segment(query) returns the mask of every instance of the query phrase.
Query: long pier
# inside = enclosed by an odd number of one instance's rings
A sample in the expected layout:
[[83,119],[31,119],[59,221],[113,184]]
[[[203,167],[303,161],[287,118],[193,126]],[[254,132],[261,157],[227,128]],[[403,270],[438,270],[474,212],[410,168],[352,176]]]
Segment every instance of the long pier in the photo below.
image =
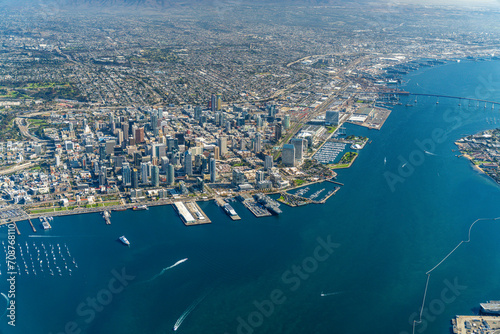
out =
[[28,218],[29,223],[31,226],[33,230],[33,232],[37,233],[36,232],[36,230],[30,218]]

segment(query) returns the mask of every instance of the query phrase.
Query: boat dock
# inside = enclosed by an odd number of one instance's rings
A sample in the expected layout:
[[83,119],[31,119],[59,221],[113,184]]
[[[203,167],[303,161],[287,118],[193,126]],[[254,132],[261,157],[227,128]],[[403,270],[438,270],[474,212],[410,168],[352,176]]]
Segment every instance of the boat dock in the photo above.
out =
[[270,216],[272,215],[267,209],[259,205],[252,199],[248,199],[243,201],[244,206],[248,209],[258,218]]
[[329,198],[337,193],[340,189],[340,187],[336,187],[335,189],[329,192],[328,193],[324,198],[317,202],[317,203],[322,204],[326,203],[326,202]]
[[211,221],[208,217],[199,206],[195,201],[183,203],[179,201],[173,203],[174,208],[179,215],[183,223],[187,226],[205,224],[211,223]]
[[32,228],[33,232],[37,233],[36,232],[36,230],[30,218],[28,218],[28,221]]

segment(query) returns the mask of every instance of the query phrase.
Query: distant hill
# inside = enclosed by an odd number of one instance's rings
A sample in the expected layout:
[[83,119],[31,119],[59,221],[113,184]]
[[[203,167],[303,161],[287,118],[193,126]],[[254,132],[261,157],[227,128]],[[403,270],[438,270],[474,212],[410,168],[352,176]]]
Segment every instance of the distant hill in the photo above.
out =
[[321,0],[234,0],[0,0],[0,6],[18,7],[40,7],[49,6],[72,7],[139,7],[152,8],[165,7],[198,6],[214,6],[218,7],[227,5],[230,6],[246,4],[305,4],[314,5],[331,3],[350,2],[363,2],[363,1]]

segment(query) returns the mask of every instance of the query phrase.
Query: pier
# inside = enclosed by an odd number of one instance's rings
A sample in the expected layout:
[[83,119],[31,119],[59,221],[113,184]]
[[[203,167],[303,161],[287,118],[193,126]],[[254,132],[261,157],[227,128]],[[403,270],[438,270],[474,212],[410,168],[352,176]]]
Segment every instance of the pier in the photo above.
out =
[[272,215],[268,210],[260,206],[253,200],[245,200],[244,202],[243,200],[243,205],[248,209],[258,218],[270,216]]
[[174,208],[179,215],[183,223],[187,226],[205,224],[211,223],[211,221],[208,217],[199,206],[195,201],[183,203],[179,201],[173,203]]
[[31,226],[31,228],[34,230],[32,231],[36,233],[36,230],[30,218],[28,218],[28,221]]
[[16,232],[18,235],[22,235],[21,234],[16,223],[14,221],[15,230],[16,228]]
[[326,203],[326,202],[329,198],[337,193],[340,189],[340,187],[336,187],[334,190],[329,192],[324,198],[317,202],[314,202],[318,204],[322,204]]

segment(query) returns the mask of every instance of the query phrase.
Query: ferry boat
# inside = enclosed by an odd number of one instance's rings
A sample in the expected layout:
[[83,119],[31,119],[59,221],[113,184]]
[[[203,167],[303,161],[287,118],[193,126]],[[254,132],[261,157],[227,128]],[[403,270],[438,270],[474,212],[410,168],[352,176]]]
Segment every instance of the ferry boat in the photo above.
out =
[[130,244],[130,243],[126,237],[125,236],[121,236],[120,238],[119,236],[119,240],[125,245],[129,246]]
[[133,208],[131,209],[136,210],[148,210],[148,209],[147,205],[141,205],[137,206],[133,206]]

